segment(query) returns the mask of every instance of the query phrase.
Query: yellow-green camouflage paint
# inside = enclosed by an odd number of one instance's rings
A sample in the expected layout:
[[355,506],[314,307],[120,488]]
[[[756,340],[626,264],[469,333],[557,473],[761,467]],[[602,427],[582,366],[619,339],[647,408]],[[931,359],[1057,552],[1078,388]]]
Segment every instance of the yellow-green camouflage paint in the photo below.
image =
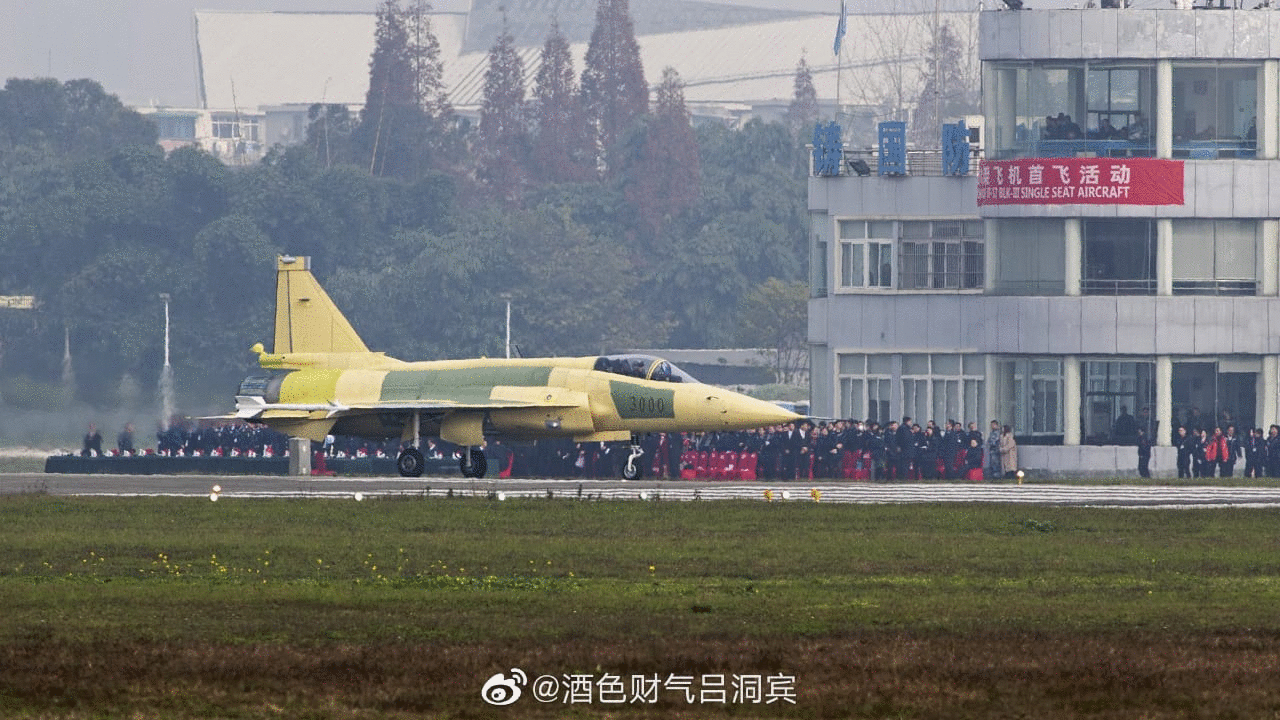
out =
[[284,380],[281,386],[279,402],[283,404],[301,404],[331,401],[336,397],[336,388],[339,378],[346,371],[339,369],[315,369],[290,373]]
[[674,389],[659,388],[622,381],[611,380],[609,384],[611,397],[620,419],[675,419]]
[[489,400],[492,389],[496,386],[540,387],[548,385],[552,369],[549,365],[520,367],[477,367],[430,370],[390,370],[382,384],[380,400],[384,402],[406,402],[444,397],[462,403],[474,401],[483,402]]

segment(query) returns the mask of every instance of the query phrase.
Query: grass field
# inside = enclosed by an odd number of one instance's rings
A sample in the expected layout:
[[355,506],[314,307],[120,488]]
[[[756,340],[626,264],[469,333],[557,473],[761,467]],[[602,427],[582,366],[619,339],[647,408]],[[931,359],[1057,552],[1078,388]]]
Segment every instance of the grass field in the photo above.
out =
[[[974,506],[871,506],[745,502],[585,502],[550,500],[408,499],[363,502],[312,500],[83,499],[31,495],[0,498],[0,718],[513,718],[518,717],[1255,718],[1280,716],[1280,511],[1221,509],[1172,511]],[[487,679],[512,670],[559,679],[555,702],[538,702],[531,681],[509,708],[487,705],[480,696]]]

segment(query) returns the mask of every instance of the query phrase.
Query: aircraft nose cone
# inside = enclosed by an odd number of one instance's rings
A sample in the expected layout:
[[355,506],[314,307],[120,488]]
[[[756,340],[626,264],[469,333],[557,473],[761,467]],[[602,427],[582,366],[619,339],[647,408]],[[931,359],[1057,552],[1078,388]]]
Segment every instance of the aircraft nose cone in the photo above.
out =
[[726,428],[739,429],[750,429],[771,426],[801,420],[802,416],[766,401],[735,393],[722,398],[724,409],[722,417]]

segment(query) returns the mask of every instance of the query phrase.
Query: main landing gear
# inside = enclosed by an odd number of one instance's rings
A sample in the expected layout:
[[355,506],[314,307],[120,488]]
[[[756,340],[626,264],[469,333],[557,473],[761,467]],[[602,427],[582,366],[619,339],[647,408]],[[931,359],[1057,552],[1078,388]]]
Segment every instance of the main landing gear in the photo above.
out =
[[630,453],[627,460],[622,469],[622,477],[626,480],[636,480],[642,477],[643,473],[643,467],[641,463],[637,462],[644,453],[640,443],[640,436],[637,434],[632,434],[630,442]]
[[425,466],[425,459],[418,447],[420,439],[420,414],[417,410],[413,412],[412,419],[412,444],[402,450],[397,458],[397,468],[401,476],[410,477],[420,477],[423,473]]
[[[421,419],[419,411],[413,411],[411,432],[412,444],[402,450],[397,458],[397,469],[403,477],[419,477],[424,473],[425,459],[418,447],[420,441]],[[487,462],[483,449],[479,447],[464,447],[460,461],[460,469],[463,476],[471,478],[483,478],[487,469]]]
[[410,447],[402,450],[397,459],[397,469],[402,476],[409,477],[420,477],[423,473],[425,465],[424,455],[415,447]]
[[460,469],[463,477],[474,478],[478,479],[483,478],[487,470],[487,461],[483,450],[478,447],[463,448],[462,456],[460,459]]

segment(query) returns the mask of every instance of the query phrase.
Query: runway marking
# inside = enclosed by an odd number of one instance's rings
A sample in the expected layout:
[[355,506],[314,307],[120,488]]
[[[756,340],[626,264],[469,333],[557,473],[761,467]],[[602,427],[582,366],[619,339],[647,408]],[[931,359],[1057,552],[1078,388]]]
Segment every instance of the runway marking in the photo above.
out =
[[[1191,508],[1280,508],[1280,488],[1228,487],[1025,485],[978,486],[941,484],[848,485],[844,484],[688,483],[673,484],[595,480],[517,480],[483,481],[446,478],[372,478],[303,478],[292,483],[295,487],[256,490],[229,488],[220,493],[220,499],[287,498],[353,499],[357,491],[366,499],[418,497],[466,497],[541,498],[599,500],[696,501],[733,500],[766,501],[765,491],[772,491],[773,502],[815,502],[811,490],[817,490],[822,503],[863,504],[977,503],[1166,509]],[[98,488],[65,494],[128,497],[160,496],[205,497],[209,489],[192,487],[189,491],[173,489],[105,491]],[[222,478],[224,485],[239,480]]]

